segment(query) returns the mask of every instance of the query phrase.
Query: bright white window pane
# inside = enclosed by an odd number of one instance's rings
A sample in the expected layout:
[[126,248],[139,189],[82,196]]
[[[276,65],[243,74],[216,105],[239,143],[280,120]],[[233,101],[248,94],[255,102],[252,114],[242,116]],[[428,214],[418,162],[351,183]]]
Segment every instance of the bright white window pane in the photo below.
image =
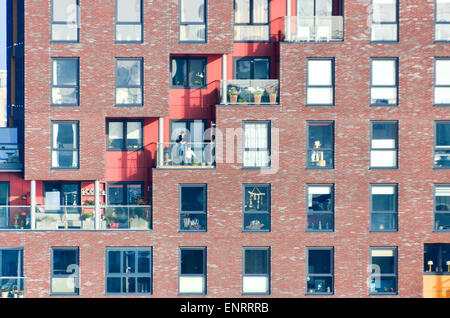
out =
[[205,41],[206,28],[205,25],[199,25],[196,24],[192,25],[180,25],[180,40],[183,41]]
[[443,60],[440,59],[436,60],[436,85],[450,85],[450,60]]
[[436,87],[435,90],[435,104],[450,104],[450,87]]
[[266,148],[268,144],[267,140],[268,134],[268,128],[266,124],[245,124],[245,128],[244,129],[245,133],[244,138],[244,144],[246,148]]
[[372,195],[394,195],[395,193],[395,187],[393,186],[372,186],[371,191]]
[[373,13],[372,18],[374,22],[392,22],[396,21],[396,0],[373,0]]
[[437,0],[436,3],[436,21],[439,22],[446,22],[450,21],[450,1],[448,0]]
[[52,41],[76,41],[78,37],[78,28],[76,24],[52,24]]
[[312,105],[316,104],[319,105],[331,105],[333,102],[333,89],[328,87],[320,88],[315,87],[313,88],[308,88],[307,93],[307,104]]
[[235,23],[250,23],[250,0],[235,0]]
[[397,24],[372,24],[371,37],[371,41],[397,41]]
[[53,21],[56,22],[73,22],[77,21],[77,9],[76,0],[53,0]]
[[141,89],[139,88],[119,88],[117,89],[116,90],[116,104],[142,104],[142,100]]
[[181,276],[179,279],[179,292],[182,293],[204,293],[204,277],[202,276],[197,277],[193,276]]
[[374,167],[395,167],[396,165],[396,151],[377,151],[373,150],[372,152],[371,150],[371,166]]
[[374,104],[384,104],[393,105],[397,104],[397,88],[395,87],[375,87],[371,89],[371,103]]
[[204,15],[205,17],[204,8],[204,0],[182,0],[181,3],[181,9],[180,7],[181,15],[181,21],[184,22],[204,22]]
[[253,22],[256,23],[267,23],[268,21],[268,0],[253,0]]
[[268,286],[269,284],[268,277],[260,277],[248,276],[244,276],[243,279],[243,293],[267,293],[268,291]]
[[65,277],[63,278],[52,278],[52,293],[75,293],[75,277]]
[[374,257],[393,257],[394,255],[394,251],[391,249],[375,249],[371,250],[371,256]]
[[311,59],[308,63],[308,85],[327,85],[332,86],[332,60],[319,60],[311,61]]
[[450,187],[440,186],[438,187],[436,187],[436,194],[434,195],[439,196],[450,196]]
[[330,187],[328,186],[308,186],[308,193],[311,194],[330,194]]
[[396,85],[396,62],[393,60],[372,60],[372,85]]
[[372,148],[375,149],[380,149],[395,148],[395,140],[393,139],[373,139],[372,142]]
[[141,123],[137,122],[128,122],[127,127],[127,139],[136,139],[140,140],[141,136]]
[[267,41],[269,38],[269,25],[234,25],[234,41]]
[[142,0],[117,0],[117,22],[140,22],[141,13],[140,2]]
[[109,125],[108,134],[109,138],[114,139],[123,139],[123,123],[121,122],[110,122]]
[[119,41],[141,41],[141,25],[139,24],[132,24],[128,25],[124,24],[117,24],[116,27],[116,40]]
[[450,24],[436,24],[435,36],[435,40],[438,41],[450,41]]
[[257,151],[253,150],[248,150],[244,152],[243,164],[247,167],[264,167],[268,166],[269,162],[269,154],[267,150],[259,150]]

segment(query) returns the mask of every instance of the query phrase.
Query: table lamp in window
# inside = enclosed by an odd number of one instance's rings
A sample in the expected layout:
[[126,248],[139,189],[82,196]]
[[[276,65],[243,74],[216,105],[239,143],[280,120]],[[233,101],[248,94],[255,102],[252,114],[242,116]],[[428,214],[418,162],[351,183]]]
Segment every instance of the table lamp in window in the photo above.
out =
[[317,139],[314,143],[314,149],[312,155],[312,162],[314,162],[318,165],[317,166],[323,167],[326,166],[326,161],[325,163],[323,151],[317,149],[321,149],[321,142],[318,140]]
[[432,265],[435,263],[431,260],[430,259],[427,263],[429,267],[429,272],[433,271],[432,270]]

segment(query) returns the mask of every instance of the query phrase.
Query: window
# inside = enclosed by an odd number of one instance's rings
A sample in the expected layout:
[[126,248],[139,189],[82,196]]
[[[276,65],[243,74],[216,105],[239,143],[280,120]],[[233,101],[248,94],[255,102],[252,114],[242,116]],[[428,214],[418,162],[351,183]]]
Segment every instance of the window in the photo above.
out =
[[448,275],[450,274],[450,244],[424,244],[424,274],[431,274],[435,275],[439,274]]
[[392,231],[397,231],[397,185],[371,185],[371,221],[370,230],[375,232]]
[[115,36],[116,42],[142,42],[142,0],[116,0],[116,5]]
[[207,215],[207,189],[206,185],[192,184],[191,185],[183,184],[179,186],[180,196],[179,202],[180,224],[180,231],[206,231]]
[[247,168],[259,168],[270,167],[270,122],[243,122],[244,138],[244,143],[243,166]]
[[135,205],[139,199],[143,199],[144,195],[143,190],[144,186],[143,182],[131,183],[133,182],[108,182],[108,204],[115,205]]
[[450,168],[450,122],[439,121],[435,123],[435,136],[436,134],[434,157],[434,168],[446,169]]
[[397,168],[397,155],[398,133],[398,122],[385,122],[379,121],[377,122],[372,122],[372,138],[371,142],[370,165],[371,168]]
[[79,149],[78,145],[79,135],[78,137],[79,129],[78,122],[65,121],[67,122],[52,122],[52,153],[51,164],[53,169],[79,169]]
[[270,59],[265,57],[247,57],[243,58],[234,58],[235,67],[235,71],[234,75],[235,79],[240,79],[238,80],[247,79],[270,79]]
[[152,294],[152,247],[136,247],[130,248],[106,248],[106,294]]
[[334,59],[307,59],[307,105],[312,106],[332,106],[334,103]]
[[270,247],[247,247],[243,249],[244,258],[243,265],[243,274],[242,291],[244,295],[249,294],[270,294]]
[[179,266],[180,270],[179,277],[179,294],[206,294],[206,247],[182,247],[180,250],[180,262]]
[[52,58],[52,99],[51,104],[54,106],[79,106],[79,58]]
[[234,5],[235,14],[234,23],[234,41],[237,42],[262,41],[269,41],[269,0],[235,0]]
[[435,227],[435,231],[450,231],[450,184],[445,185],[435,185],[434,202]]
[[172,84],[172,88],[183,88],[187,89],[192,88],[206,88],[206,58],[198,58],[176,57],[172,57],[171,60],[171,68]]
[[397,92],[398,82],[397,77],[398,71],[397,66],[398,64],[397,59],[379,58],[371,59],[371,106],[392,106],[397,105]]
[[441,41],[446,42],[450,41],[450,0],[436,0],[435,11],[436,9],[435,18],[435,41]]
[[180,42],[206,42],[206,0],[179,0],[180,12],[180,18],[179,22],[180,26],[179,33],[180,31]]
[[393,247],[372,247],[370,250],[370,268],[371,272],[370,279],[370,294],[397,294],[397,248]]
[[17,294],[23,294],[24,288],[23,260],[23,248],[4,248],[0,250],[0,281],[2,288],[5,288],[9,290],[8,297],[12,297],[15,296],[13,290]]
[[334,251],[332,247],[308,247],[307,250],[307,289],[307,294],[332,294],[334,289],[334,281],[333,266]]
[[51,295],[79,295],[79,252],[77,247],[73,248],[52,248],[52,257],[51,280]]
[[307,185],[307,231],[334,231],[334,190],[333,185]]
[[334,122],[308,122],[307,125],[308,147],[307,168],[312,168],[316,169],[327,168],[332,169],[334,166]]
[[142,71],[142,59],[121,59],[116,59],[116,105],[121,106],[142,106],[143,93],[142,84],[143,80]]
[[136,120],[108,120],[107,123],[108,130],[107,133],[108,139],[107,149],[109,150],[130,151],[143,150],[143,138],[142,140],[143,132],[143,120],[134,121]]
[[397,0],[372,0],[372,11],[371,34],[371,42],[398,42],[398,17]]
[[257,232],[270,231],[270,184],[243,184],[243,197],[244,203],[243,212],[243,231],[248,232]]
[[71,213],[80,213],[79,207],[81,202],[81,198],[80,194],[81,184],[80,182],[43,182],[44,198],[44,202],[45,212],[57,212],[57,213],[61,211],[61,206],[68,206],[68,208],[64,208],[64,212]]
[[435,59],[435,76],[434,99],[434,104],[438,106],[450,106],[450,59]]
[[78,0],[52,0],[52,5],[51,10],[52,14],[51,29],[51,40],[55,42],[79,42],[79,21]]

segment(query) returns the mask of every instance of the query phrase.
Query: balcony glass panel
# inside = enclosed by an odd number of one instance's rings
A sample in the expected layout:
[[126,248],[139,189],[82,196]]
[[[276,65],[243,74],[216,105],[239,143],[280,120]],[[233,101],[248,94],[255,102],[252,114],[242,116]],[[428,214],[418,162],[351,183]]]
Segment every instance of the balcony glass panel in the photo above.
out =
[[[215,164],[215,144],[210,142],[189,142],[184,145],[185,149],[181,147],[182,145],[176,142],[169,142],[167,143],[158,143],[158,168],[187,168],[191,169],[214,168]],[[162,158],[160,157],[162,153]]]
[[[256,80],[229,80],[221,82],[222,88],[225,84],[226,86],[227,97],[226,102],[230,104],[249,105],[279,104],[279,80],[269,79],[260,79]],[[223,97],[223,89],[221,89],[221,97]]]
[[292,17],[285,17],[285,41],[290,42],[320,42],[343,41],[343,16],[294,16]]

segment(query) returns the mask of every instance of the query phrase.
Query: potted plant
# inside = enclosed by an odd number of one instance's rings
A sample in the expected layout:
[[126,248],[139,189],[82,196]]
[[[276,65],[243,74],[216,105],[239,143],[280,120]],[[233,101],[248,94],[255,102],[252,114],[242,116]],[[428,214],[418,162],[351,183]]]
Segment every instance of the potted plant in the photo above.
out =
[[85,221],[92,221],[93,215],[93,213],[87,212],[88,213],[84,213],[82,216],[82,219]]
[[270,87],[272,88],[266,88],[266,91],[269,95],[269,99],[271,104],[276,104],[277,98],[277,93],[278,93],[276,88],[274,87]]
[[241,91],[238,91],[236,87],[232,86],[228,91],[228,95],[230,96],[230,103],[235,104],[237,103],[238,96],[240,92]]
[[263,90],[259,89],[256,89],[253,93],[255,103],[258,104],[262,103],[261,102],[262,94],[263,94]]
[[109,228],[114,229],[118,229],[119,225],[120,224],[116,222],[117,220],[117,216],[115,210],[115,208],[111,209],[107,209],[104,216],[105,219]]
[[4,286],[3,286],[0,292],[1,293],[1,297],[4,298],[8,298],[9,293],[9,289]]

